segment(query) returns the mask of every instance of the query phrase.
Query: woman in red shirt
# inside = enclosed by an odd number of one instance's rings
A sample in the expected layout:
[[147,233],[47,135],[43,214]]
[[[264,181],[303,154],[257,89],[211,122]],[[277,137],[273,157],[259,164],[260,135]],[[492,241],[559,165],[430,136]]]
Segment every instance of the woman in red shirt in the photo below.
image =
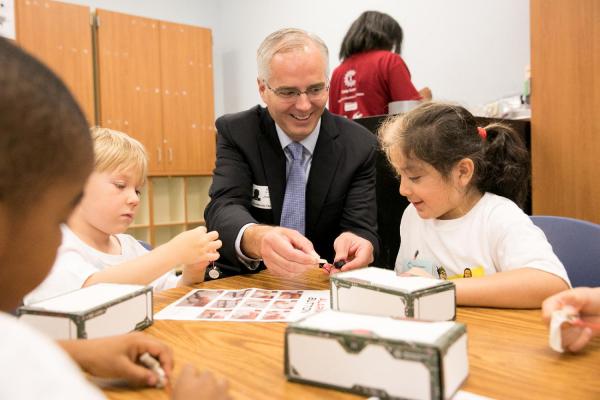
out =
[[388,103],[401,100],[431,100],[431,91],[427,88],[417,91],[411,81],[410,73],[400,54],[403,37],[403,31],[397,21],[387,14],[375,11],[366,11],[355,20],[344,37],[339,55],[342,62],[333,72],[330,85],[329,98],[329,111],[353,119],[388,113]]

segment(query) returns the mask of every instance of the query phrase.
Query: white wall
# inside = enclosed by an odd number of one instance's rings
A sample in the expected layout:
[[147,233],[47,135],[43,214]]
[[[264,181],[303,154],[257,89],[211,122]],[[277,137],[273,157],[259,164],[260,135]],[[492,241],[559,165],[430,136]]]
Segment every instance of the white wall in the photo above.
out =
[[221,16],[228,15],[219,43],[226,78],[224,82],[224,112],[233,112],[247,108],[260,102],[256,87],[255,50],[267,34],[282,27],[293,26],[316,32],[330,48],[330,68],[338,65],[337,55],[344,35],[353,20],[365,10],[376,10],[388,13],[398,20],[405,34],[402,54],[412,74],[413,82],[417,88],[428,86],[432,89],[435,98],[459,102],[468,106],[476,106],[508,95],[520,93],[524,76],[524,68],[529,62],[529,1],[517,0],[424,0],[420,1],[400,0],[314,0],[292,1],[270,0],[220,0]]
[[62,0],[68,2],[164,20],[202,26],[212,29],[214,46],[215,116],[246,109],[260,102],[256,85],[255,51],[264,37],[276,29],[293,26],[312,31],[321,36],[330,48],[330,66],[332,70],[338,63],[337,55],[344,35],[353,20],[364,10],[376,10],[388,13],[398,20],[404,31],[405,36],[402,54],[410,69],[415,87],[430,86],[436,99],[450,100],[474,107],[521,91],[525,67],[529,62],[529,0],[523,0],[308,0],[169,0]]

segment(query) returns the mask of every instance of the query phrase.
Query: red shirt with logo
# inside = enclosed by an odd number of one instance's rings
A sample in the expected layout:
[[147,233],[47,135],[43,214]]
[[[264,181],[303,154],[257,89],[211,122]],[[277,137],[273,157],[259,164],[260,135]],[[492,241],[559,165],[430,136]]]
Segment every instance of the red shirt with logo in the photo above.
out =
[[348,58],[334,70],[331,78],[329,96],[329,110],[333,113],[353,119],[376,115],[388,114],[388,103],[401,100],[420,100],[421,96],[412,84],[409,70],[401,57],[395,53],[383,50],[377,50],[353,55]]

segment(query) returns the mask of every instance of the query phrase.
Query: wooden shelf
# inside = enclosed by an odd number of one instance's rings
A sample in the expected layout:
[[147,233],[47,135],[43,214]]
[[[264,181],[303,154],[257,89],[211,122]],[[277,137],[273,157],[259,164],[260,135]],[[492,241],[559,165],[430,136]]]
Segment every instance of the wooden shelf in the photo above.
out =
[[203,216],[205,208],[209,200],[208,191],[213,178],[209,176],[150,176],[142,191],[142,201],[138,210],[133,224],[127,232],[140,240],[144,240],[153,246],[157,246],[168,241],[179,233],[205,224]]

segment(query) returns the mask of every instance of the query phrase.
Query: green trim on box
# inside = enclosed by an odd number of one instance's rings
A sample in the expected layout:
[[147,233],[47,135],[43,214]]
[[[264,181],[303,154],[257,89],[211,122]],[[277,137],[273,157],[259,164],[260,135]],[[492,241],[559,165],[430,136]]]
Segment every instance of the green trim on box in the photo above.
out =
[[77,329],[77,338],[86,339],[87,335],[85,324],[86,321],[106,313],[106,310],[112,306],[144,294],[150,303],[150,316],[146,315],[146,318],[135,325],[135,330],[141,330],[153,324],[153,292],[152,287],[147,286],[98,306],[78,312],[70,312],[72,313],[51,311],[33,306],[22,306],[18,308],[16,313],[18,317],[26,314],[65,318],[71,320],[75,325]]
[[441,282],[434,286],[410,292],[400,289],[387,286],[377,286],[370,281],[352,277],[348,278],[341,277],[337,274],[330,277],[330,308],[334,310],[339,310],[339,299],[336,297],[338,308],[334,308],[333,297],[335,284],[335,293],[337,297],[340,288],[349,289],[356,287],[384,293],[393,295],[401,298],[404,303],[407,317],[414,317],[414,308],[415,300],[425,296],[449,290],[453,290],[455,303],[454,313],[452,320],[456,320],[456,288],[454,283],[450,281]]
[[288,380],[355,393],[366,396],[376,396],[382,399],[402,399],[397,397],[392,397],[382,390],[356,385],[351,388],[341,387],[331,384],[304,379],[300,376],[295,368],[290,363],[288,346],[289,346],[288,336],[293,333],[336,340],[348,353],[358,354],[366,347],[372,345],[383,346],[388,353],[395,359],[407,360],[421,363],[429,370],[431,386],[430,391],[432,399],[444,399],[444,391],[443,369],[441,367],[441,362],[451,345],[466,332],[465,324],[457,323],[445,334],[432,344],[426,344],[379,337],[375,335],[370,336],[346,331],[340,332],[323,331],[312,328],[298,326],[299,323],[308,317],[286,326],[284,345],[284,371]]

